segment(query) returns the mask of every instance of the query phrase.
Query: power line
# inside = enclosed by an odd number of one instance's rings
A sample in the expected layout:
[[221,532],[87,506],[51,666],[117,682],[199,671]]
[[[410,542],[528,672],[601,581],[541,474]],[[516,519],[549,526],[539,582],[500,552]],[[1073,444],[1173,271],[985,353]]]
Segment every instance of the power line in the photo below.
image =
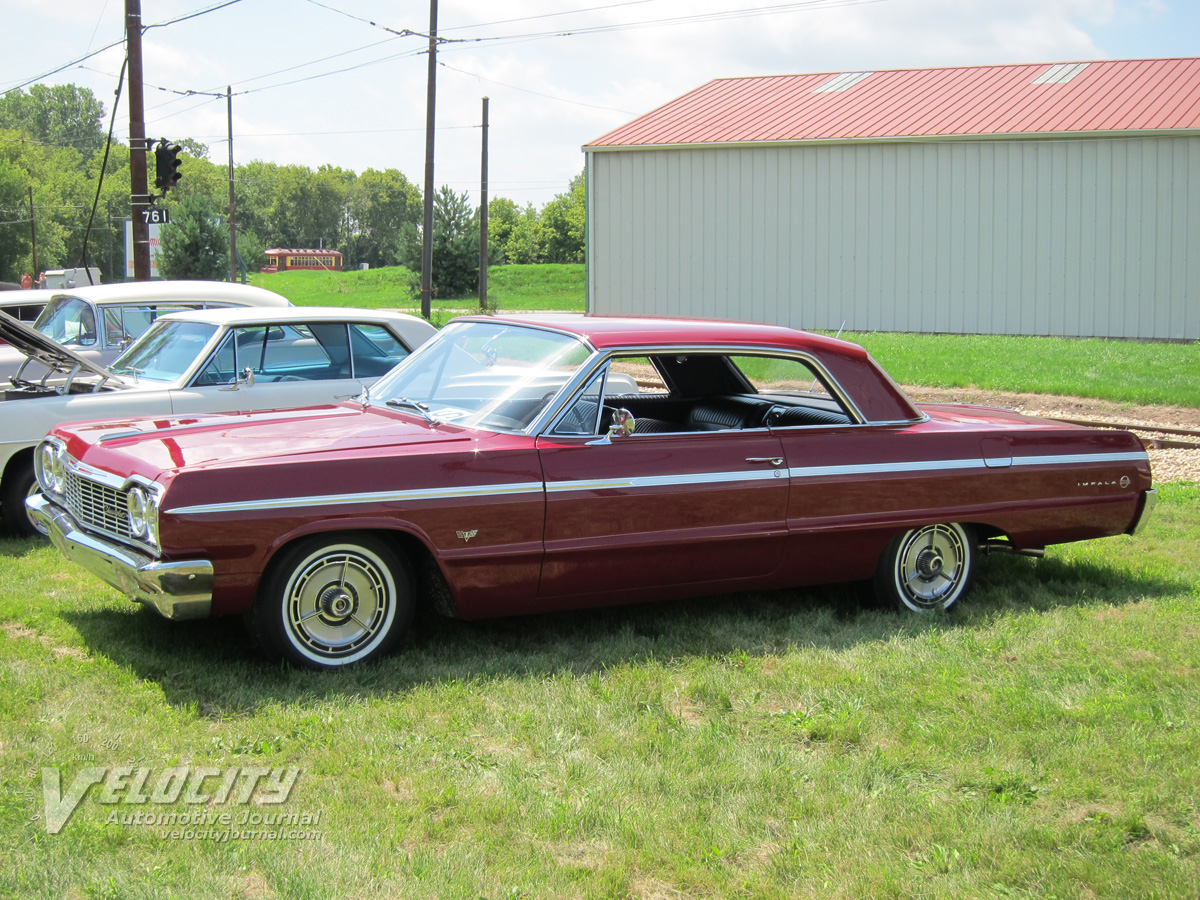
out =
[[[19,90],[81,63],[115,47],[122,46],[126,41],[122,38],[94,51],[17,85],[4,89],[3,95]],[[226,0],[226,2],[163,22],[150,25],[143,27],[143,32],[150,29],[164,27],[204,15],[241,2],[243,0]]]
[[[323,62],[366,50],[394,41],[396,38],[388,38],[348,50],[322,57],[302,63],[243,79],[234,79],[235,82],[243,85],[288,72],[314,65]],[[209,92],[216,90],[216,88],[211,88]],[[178,101],[167,101],[169,103]],[[247,92],[243,91],[238,94]]]
[[163,22],[149,25],[143,27],[143,33],[151,29],[165,27],[195,18],[213,12],[217,11],[236,4],[242,2],[242,0],[227,0],[225,2]]
[[616,3],[599,6],[541,14],[482,23],[474,25],[454,26],[442,30],[445,31],[458,31],[479,28],[492,27],[496,25],[507,24],[591,12],[600,11],[653,2],[662,2],[662,0],[625,0],[625,2]]
[[72,61],[33,78],[4,90],[3,96],[36,83],[94,57],[106,51],[124,45],[124,38],[89,53]]
[[746,9],[728,10],[636,22],[590,26],[541,32],[463,39],[461,43],[488,43],[494,46],[554,38],[605,33],[721,21],[805,11],[829,9],[884,2],[889,0],[801,0],[796,2]]
[[559,102],[591,108],[619,112],[630,115],[636,115],[632,111],[582,102],[559,97],[501,82],[461,69],[452,66],[440,61],[439,65],[457,72],[497,85]]

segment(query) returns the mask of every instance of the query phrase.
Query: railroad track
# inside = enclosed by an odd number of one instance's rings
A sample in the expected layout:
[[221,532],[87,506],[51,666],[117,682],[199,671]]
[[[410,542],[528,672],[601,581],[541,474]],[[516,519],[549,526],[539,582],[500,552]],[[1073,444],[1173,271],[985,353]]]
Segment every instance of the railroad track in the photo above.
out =
[[[1078,419],[1054,416],[1055,420],[1078,425],[1101,428],[1119,429],[1149,434],[1149,446],[1165,449],[1185,449],[1200,450],[1200,430],[1151,425],[1127,422],[1111,422],[1083,419]],[[1187,437],[1194,439],[1190,441],[1156,437],[1159,434]]]

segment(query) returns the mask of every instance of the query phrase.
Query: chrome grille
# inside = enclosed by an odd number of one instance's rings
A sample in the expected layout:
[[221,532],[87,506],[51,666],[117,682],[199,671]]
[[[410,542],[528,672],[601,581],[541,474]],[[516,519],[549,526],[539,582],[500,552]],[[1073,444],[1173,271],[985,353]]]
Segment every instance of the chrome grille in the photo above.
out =
[[90,480],[72,471],[68,471],[65,481],[65,504],[69,512],[83,525],[124,540],[133,540],[126,513],[126,492]]

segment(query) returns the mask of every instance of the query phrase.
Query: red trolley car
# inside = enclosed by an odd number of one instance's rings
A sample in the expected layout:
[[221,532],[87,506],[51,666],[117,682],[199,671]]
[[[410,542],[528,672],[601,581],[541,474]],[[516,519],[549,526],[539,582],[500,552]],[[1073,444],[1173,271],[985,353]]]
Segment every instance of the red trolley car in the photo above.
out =
[[340,251],[321,249],[298,249],[274,248],[265,251],[268,263],[261,271],[265,273],[296,270],[312,270],[341,271],[343,267],[343,255]]

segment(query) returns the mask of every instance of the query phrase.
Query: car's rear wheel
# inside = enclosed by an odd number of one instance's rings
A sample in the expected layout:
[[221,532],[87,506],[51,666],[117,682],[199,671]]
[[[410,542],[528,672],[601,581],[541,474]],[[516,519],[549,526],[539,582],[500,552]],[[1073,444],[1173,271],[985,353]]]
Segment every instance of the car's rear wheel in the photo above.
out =
[[406,560],[382,541],[370,535],[323,535],[299,542],[288,550],[273,564],[260,589],[259,596],[250,616],[251,630],[269,657],[286,659],[297,666],[316,669],[329,669],[378,658],[388,652],[411,624],[414,606],[413,576]]
[[973,578],[977,553],[970,527],[952,523],[923,526],[909,530],[889,543],[880,558],[874,579],[874,586],[877,596],[886,603],[896,603],[900,608],[919,612],[948,609],[966,593]]
[[30,517],[25,502],[27,498],[41,492],[33,468],[32,457],[25,464],[16,459],[9,467],[9,471],[5,474],[2,491],[0,495],[0,510],[5,528],[10,534],[21,537],[33,537],[46,534],[44,530]]

